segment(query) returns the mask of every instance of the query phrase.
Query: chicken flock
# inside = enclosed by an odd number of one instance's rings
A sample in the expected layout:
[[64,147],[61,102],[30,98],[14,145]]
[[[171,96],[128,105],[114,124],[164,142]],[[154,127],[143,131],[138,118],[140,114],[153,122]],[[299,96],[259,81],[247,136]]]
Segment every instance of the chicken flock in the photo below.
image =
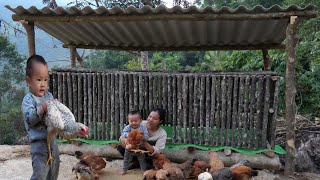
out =
[[181,164],[177,164],[173,163],[167,158],[162,154],[154,155],[153,160],[153,164],[155,169],[145,171],[143,175],[143,180],[182,180],[187,179],[210,180],[248,180],[257,175],[257,171],[254,170],[248,166],[249,161],[243,160],[234,165],[229,168],[225,167],[223,163],[219,158],[218,153],[210,151],[208,155],[209,155],[209,162],[203,161],[196,159],[191,159]]

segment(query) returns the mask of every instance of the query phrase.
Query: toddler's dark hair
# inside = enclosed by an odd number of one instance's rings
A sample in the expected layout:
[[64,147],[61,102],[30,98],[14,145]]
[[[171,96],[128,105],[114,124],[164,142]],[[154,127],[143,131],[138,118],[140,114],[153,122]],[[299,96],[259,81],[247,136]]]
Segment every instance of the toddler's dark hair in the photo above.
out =
[[32,73],[33,64],[36,63],[40,63],[44,65],[47,65],[47,63],[43,57],[39,55],[33,55],[29,57],[27,61],[26,70],[26,76],[31,77]]
[[139,115],[142,119],[142,116],[139,110],[132,110],[134,111],[130,111],[129,114],[130,115]]

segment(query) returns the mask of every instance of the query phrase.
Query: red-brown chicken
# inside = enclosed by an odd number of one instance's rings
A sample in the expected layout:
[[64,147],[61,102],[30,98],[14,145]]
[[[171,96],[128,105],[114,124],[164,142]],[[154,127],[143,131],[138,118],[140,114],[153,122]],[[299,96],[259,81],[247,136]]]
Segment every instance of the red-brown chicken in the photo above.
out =
[[232,169],[232,180],[248,180],[252,178],[252,177],[257,175],[257,171],[255,171],[250,167],[243,165],[239,165],[241,166],[238,166]]
[[145,140],[144,133],[142,130],[132,130],[132,131],[128,133],[128,139],[127,137],[128,144],[126,145],[126,149],[130,150],[131,151],[143,153],[147,153],[149,151],[146,151],[139,149],[139,147],[143,142]]
[[209,154],[209,163],[210,167],[209,171],[212,175],[213,174],[220,169],[224,168],[224,164],[223,163],[220,159],[218,154],[216,152],[210,151]]
[[202,173],[207,171],[207,169],[210,169],[210,165],[207,162],[198,160],[198,161],[195,162],[193,166],[193,170],[191,174],[192,177],[198,177],[198,175]]
[[80,160],[85,162],[85,164],[86,164],[93,169],[94,173],[98,174],[101,173],[101,170],[106,167],[106,163],[104,159],[98,156],[91,154],[83,154],[83,153],[79,151],[75,151],[76,158]]

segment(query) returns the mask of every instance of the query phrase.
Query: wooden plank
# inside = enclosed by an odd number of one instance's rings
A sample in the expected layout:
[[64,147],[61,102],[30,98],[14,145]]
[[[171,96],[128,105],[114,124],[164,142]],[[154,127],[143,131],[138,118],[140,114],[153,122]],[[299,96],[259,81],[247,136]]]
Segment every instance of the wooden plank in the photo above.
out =
[[53,88],[53,92],[52,90],[53,96],[54,98],[58,98],[58,86],[59,88],[58,83],[58,74],[59,73],[55,72],[52,74]]
[[[126,118],[127,114],[125,114],[125,110],[124,97],[124,93],[125,89],[124,82],[125,75],[124,73],[120,73],[119,76],[119,95],[120,111],[120,127],[119,131],[121,135],[121,132],[124,127],[125,121],[126,123]],[[140,80],[139,78],[139,82],[140,84]],[[140,99],[139,102],[141,102]],[[140,86],[139,87],[140,89]]]
[[226,128],[226,145],[231,146],[231,141],[230,141],[232,138],[232,118],[231,120],[232,112],[232,101],[233,83],[233,79],[235,79],[231,76],[228,76],[226,80],[227,80],[227,104],[226,121],[227,119]]
[[107,103],[106,108],[107,108],[106,113],[107,118],[106,119],[106,129],[105,136],[106,134],[106,139],[110,140],[112,139],[111,132],[111,122],[113,117],[112,116],[111,112],[111,108],[113,105],[113,103],[111,101],[111,75],[112,74],[108,73],[106,75],[106,80],[107,84],[106,89],[107,96],[106,94],[107,99]]
[[149,79],[148,75],[144,75],[143,77],[144,81],[144,88],[145,86],[144,95],[144,107],[145,111],[144,114],[145,112],[144,116],[146,117],[146,120],[150,112],[149,109]]
[[128,74],[128,85],[129,83],[128,91],[129,105],[128,103],[129,107],[129,111],[132,111],[134,107],[133,107],[134,105],[134,101],[133,103],[134,99],[134,96],[133,98],[134,94],[134,89],[133,80],[133,76],[132,74]]
[[243,139],[243,117],[242,119],[243,114],[243,110],[244,96],[244,76],[240,76],[239,83],[239,95],[238,112],[238,140],[237,147],[241,147],[241,146]]
[[83,88],[83,77],[81,73],[77,73],[76,75],[77,79],[77,86],[78,92],[77,90],[77,95],[78,101],[77,99],[78,115],[78,121],[82,123],[84,123],[83,108],[84,105],[83,100],[83,93],[84,95]]
[[216,111],[216,77],[214,76],[210,76],[211,80],[211,99],[210,116],[210,123],[211,129],[210,134],[211,138],[210,145],[214,145],[216,141],[215,138],[217,135],[217,131],[215,115]]
[[77,82],[77,77],[75,73],[71,73],[72,85],[72,103],[73,111],[75,118],[77,122],[80,122],[80,119],[78,119],[78,101],[77,97],[78,93]]
[[183,143],[188,143],[188,141],[187,137],[190,136],[190,132],[187,132],[187,128],[188,128],[187,124],[188,111],[187,113],[188,105],[188,76],[183,76],[182,89],[182,109],[183,123],[183,127],[184,131],[183,136]]
[[168,123],[169,119],[169,114],[168,110],[169,112],[168,103],[168,84],[167,86],[168,81],[168,77],[167,75],[163,75],[162,78],[163,78],[162,81],[162,107],[167,111],[166,116],[166,124]]
[[62,90],[62,103],[67,106],[68,106],[67,101],[67,97],[68,93],[67,88],[67,78],[66,73],[62,73],[62,84],[63,82],[62,87],[63,85]]
[[217,128],[216,133],[217,131],[216,138],[216,146],[220,146],[221,144],[221,118],[222,120],[221,115],[221,78],[220,76],[216,76],[216,92],[217,94],[216,98],[217,96],[216,103],[216,126]]
[[163,104],[162,100],[163,102],[163,82],[162,84],[163,80],[163,76],[159,74],[157,77],[158,77],[157,83],[158,85],[158,91],[157,89],[158,95],[158,107],[163,108],[164,108]]
[[114,121],[114,139],[118,139],[116,138],[120,137],[120,131],[119,126],[120,122],[119,121],[120,115],[119,96],[119,73],[115,73],[117,74],[114,74],[115,79],[114,80],[114,86],[111,87],[114,87],[114,104],[115,108],[114,113],[115,111],[114,118],[115,116]]
[[129,75],[128,73],[124,73],[124,80],[123,78],[124,84],[124,102],[125,106],[124,107],[125,119],[124,124],[128,123],[127,122],[127,116],[129,113],[129,90],[128,92],[129,86]]
[[94,131],[95,131],[93,123],[93,111],[92,113],[93,109],[92,110],[93,102],[93,94],[92,75],[91,73],[87,73],[88,79],[88,121],[89,125],[90,133],[89,137],[92,138],[94,138]]
[[153,108],[153,90],[154,92],[153,86],[154,88],[153,83],[153,76],[150,74],[149,73],[148,79],[149,79],[148,83],[149,89],[148,89],[149,91],[148,96],[149,94],[148,98],[149,102],[148,101],[149,107],[150,112]]
[[133,91],[134,95],[133,93],[133,110],[138,110],[139,104],[139,96],[138,89],[139,91],[138,87],[139,89],[138,82],[138,76],[135,74],[134,73],[132,80],[133,78],[133,89],[134,87]]
[[183,122],[182,100],[182,88],[183,84],[182,80],[182,76],[178,75],[177,78],[177,96],[177,120],[176,118],[177,124],[177,131],[176,135],[177,141],[178,143],[182,143],[182,126]]
[[272,136],[271,137],[270,143],[272,150],[275,146],[275,141],[276,131],[276,127],[277,119],[276,121],[277,114],[277,110],[278,100],[280,81],[279,77],[273,76],[272,78],[274,85],[274,92],[272,110],[273,108],[271,122],[272,125],[270,131],[272,132],[268,133]]
[[62,95],[63,97],[63,77],[62,73],[57,73],[58,75],[58,85],[59,83],[58,90],[58,99],[60,102],[64,102],[61,100],[63,100]]
[[204,76],[200,76],[200,85],[198,90],[199,94],[199,111],[200,125],[200,129],[199,144],[204,144],[204,126],[205,116],[204,111],[205,113],[204,106],[205,102],[204,98],[205,94],[205,78]]
[[153,101],[152,108],[154,108],[158,107],[158,79],[157,75],[153,75],[152,83],[153,87],[153,92],[152,90],[153,96]]
[[249,124],[248,119],[249,104],[250,84],[250,78],[248,75],[245,77],[245,81],[244,96],[244,114],[242,122],[243,122],[243,126],[244,132],[243,136],[242,147],[247,147],[248,142],[247,142],[249,138],[248,135]]
[[237,134],[238,116],[239,116],[238,111],[238,102],[239,84],[239,77],[237,76],[233,76],[234,81],[233,82],[233,103],[232,110],[233,108],[232,115],[232,140],[231,145],[232,147],[236,147],[237,145],[237,139],[238,141]]
[[92,73],[92,89],[93,87],[92,92],[92,122],[94,130],[93,138],[96,140],[97,140],[97,133],[98,129],[97,124],[97,105],[98,101],[97,94],[97,77],[96,73]]
[[257,93],[258,91],[257,100],[257,114],[255,122],[255,126],[257,130],[257,141],[255,141],[255,146],[256,148],[260,148],[261,147],[262,135],[262,126],[263,116],[262,118],[263,112],[263,106],[264,98],[263,100],[264,94],[263,90],[264,91],[263,85],[264,79],[263,81],[263,76],[258,76],[258,82]]
[[198,144],[199,141],[198,136],[198,130],[199,124],[198,126],[199,116],[199,85],[200,87],[199,82],[200,80],[198,76],[195,76],[194,79],[194,87],[193,104],[194,108],[193,121],[194,132],[193,133],[193,142],[194,144]]
[[172,80],[173,82],[172,78],[173,79],[172,75],[169,75],[168,77],[168,81],[167,85],[168,89],[168,119],[170,120],[167,120],[171,122],[170,123],[173,127],[173,103],[172,99],[173,101],[172,94],[173,93],[172,86]]
[[188,143],[192,144],[193,142],[193,129],[194,125],[193,120],[194,115],[193,106],[194,89],[194,77],[193,75],[189,75],[188,78],[188,83],[189,81],[188,85],[189,89],[188,88],[189,93],[187,94],[189,94],[188,113],[188,126],[190,130],[190,132],[188,138]]
[[250,98],[250,105],[249,120],[249,124],[250,124],[249,128],[249,132],[250,132],[248,148],[252,148],[254,146],[253,144],[256,138],[256,130],[254,128],[254,109],[256,108],[257,104],[256,105],[257,100],[255,94],[256,94],[256,90],[257,76],[253,75],[252,77],[251,75],[251,81]]
[[177,119],[178,121],[177,112],[177,77],[175,76],[173,76],[172,83],[172,96],[173,104],[172,108],[173,112],[173,143],[177,143],[178,142],[177,139]]
[[227,109],[226,106],[227,97],[226,95],[227,93],[226,76],[222,76],[221,85],[221,123],[220,130],[221,146],[225,146],[226,144],[226,136],[227,138],[226,131],[227,133],[226,124],[226,119],[227,121],[226,114]]
[[107,84],[107,78],[105,73],[102,73],[101,77],[102,79],[102,110],[101,114],[102,122],[102,139],[106,139],[106,121],[107,101],[106,103],[107,99],[107,92],[106,90],[108,85]]
[[210,90],[211,90],[210,78],[207,74],[205,77],[205,109],[205,132],[206,130],[205,137],[205,145],[209,145],[211,137],[210,118],[210,109],[211,111],[210,103],[211,99],[210,101],[211,94]]
[[268,118],[270,103],[270,76],[266,76],[264,77],[265,83],[265,87],[264,85],[265,90],[264,101],[263,118],[262,131],[262,147],[265,148],[267,147],[267,132],[268,122]]
[[[82,74],[83,78],[83,94],[84,92],[83,98],[84,96],[83,101],[83,106],[84,120],[84,124],[88,126],[89,126],[88,117],[88,74],[86,73],[84,73]],[[92,129],[88,130],[91,131],[91,130]]]
[[111,127],[110,132],[110,139],[112,139],[112,140],[116,138],[115,133],[115,127],[116,129],[115,124],[115,88],[114,90],[115,84],[115,74],[111,74],[110,81],[111,79],[110,90],[110,96],[111,116],[110,129]]
[[67,83],[66,90],[65,94],[67,95],[67,103],[68,101],[67,105],[71,112],[74,113],[72,106],[72,91],[73,93],[72,86],[72,80],[71,73],[66,73]]
[[102,126],[103,128],[102,119],[102,88],[103,90],[102,84],[101,73],[97,73],[97,104],[98,102],[97,109],[97,139],[102,140]]
[[144,86],[144,80],[142,74],[139,74],[138,77],[139,95],[139,106],[138,108],[140,112],[141,112],[143,117],[145,117],[143,113],[145,112],[144,101],[144,93],[146,90]]

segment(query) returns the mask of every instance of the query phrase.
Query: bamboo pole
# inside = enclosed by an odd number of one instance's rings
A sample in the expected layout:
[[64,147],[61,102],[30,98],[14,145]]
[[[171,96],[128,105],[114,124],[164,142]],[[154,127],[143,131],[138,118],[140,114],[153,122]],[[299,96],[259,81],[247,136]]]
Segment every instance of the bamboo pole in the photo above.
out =
[[173,104],[172,108],[173,114],[173,143],[177,143],[177,119],[178,121],[177,112],[177,81],[176,76],[173,76],[172,85],[172,96]]
[[89,128],[91,131],[90,135],[89,136],[90,138],[94,138],[94,133],[93,118],[92,113],[93,109],[92,111],[93,98],[92,81],[92,77],[91,73],[87,73],[88,79],[88,87],[87,85],[88,89],[88,118]]
[[231,146],[231,142],[230,142],[232,135],[232,118],[231,120],[232,114],[232,105],[231,101],[232,99],[233,81],[234,78],[232,76],[228,76],[227,87],[227,114],[226,121],[227,119],[226,128],[226,133],[227,131],[226,138],[227,138],[226,145]]
[[93,86],[92,93],[92,122],[94,130],[94,135],[93,137],[96,141],[98,137],[97,138],[97,133],[98,129],[97,124],[98,119],[97,116],[97,102],[98,104],[97,99],[97,75],[96,73],[92,73],[92,88]]
[[241,146],[243,139],[243,120],[242,118],[243,114],[243,110],[244,94],[244,76],[240,76],[239,83],[239,92],[238,115],[238,138],[237,147],[241,147]]
[[62,84],[63,82],[62,87],[62,103],[66,105],[67,105],[67,97],[68,93],[67,88],[67,76],[65,72],[63,73],[62,74]]
[[[120,115],[120,133],[124,127],[125,119],[127,115],[126,113],[125,115],[125,109],[124,98],[125,100],[124,93],[125,89],[124,88],[124,78],[125,74],[121,73],[118,75],[120,75],[119,80],[119,95],[120,113],[119,111]],[[139,100],[139,104],[141,104],[141,100]],[[140,83],[140,77],[139,79],[139,85]]]
[[67,105],[70,110],[70,111],[74,113],[72,103],[73,103],[72,98],[72,91],[73,93],[72,88],[72,80],[71,73],[68,73],[66,74],[67,78],[67,89],[66,91],[68,92],[64,93],[68,95],[67,97],[68,105]]
[[297,16],[290,16],[290,22],[288,25],[286,33],[286,52],[287,56],[286,71],[286,88],[285,92],[286,110],[286,149],[287,153],[286,156],[285,175],[289,175],[293,174],[295,166],[295,111],[296,113],[295,106],[296,84],[296,76],[295,67],[296,55],[295,48],[297,43],[297,39],[296,35],[298,22],[297,21]]
[[205,132],[206,130],[205,137],[205,145],[209,145],[211,137],[210,131],[211,133],[210,120],[210,109],[211,111],[210,104],[210,94],[211,96],[210,87],[211,89],[210,82],[210,78],[207,74],[207,76],[205,76]]
[[231,146],[236,147],[238,141],[237,141],[238,139],[236,135],[236,130],[238,122],[238,115],[239,117],[238,110],[238,100],[239,86],[238,81],[239,83],[239,78],[238,76],[234,76],[233,92],[233,96],[232,119],[232,139]]
[[199,92],[198,96],[199,94],[199,111],[200,125],[200,129],[199,144],[204,144],[204,120],[205,122],[204,105],[205,101],[204,99],[205,93],[204,95],[205,91],[205,78],[204,76],[200,76],[200,81]]
[[250,104],[249,121],[249,135],[250,133],[248,148],[252,148],[253,147],[253,143],[256,139],[256,129],[254,129],[254,109],[255,109],[257,105],[256,104],[256,100],[257,100],[255,96],[256,92],[256,86],[257,76],[252,76],[251,81],[250,98]]
[[106,98],[107,94],[106,91],[108,84],[107,86],[106,74],[104,73],[102,73],[102,116],[101,114],[102,122],[102,139],[106,139],[106,115],[107,107],[106,109],[107,103],[107,96]]
[[187,113],[188,105],[187,103],[188,99],[188,76],[183,76],[182,89],[182,104],[183,126],[184,131],[183,138],[183,143],[188,143],[188,141],[187,137],[191,135],[190,134],[191,130],[188,134],[187,130],[188,124],[187,120],[188,116],[188,111]]
[[200,77],[196,76],[194,78],[194,88],[193,105],[194,110],[193,119],[193,125],[194,129],[193,136],[193,142],[194,144],[198,144],[198,129],[199,113],[199,104],[198,97],[199,91],[198,93],[199,85],[199,78]]
[[222,77],[221,86],[221,116],[220,123],[221,121],[220,131],[221,145],[224,146],[226,145],[226,139],[228,136],[226,135],[227,131],[226,126],[226,119],[227,121],[226,114],[226,103],[227,99],[226,94],[227,90],[226,89],[226,76],[224,76]]
[[79,120],[77,116],[78,114],[78,102],[77,104],[78,100],[77,97],[78,93],[77,82],[77,78],[76,73],[71,73],[72,81],[72,93],[73,91],[72,96],[73,94],[72,99],[72,106],[74,115],[77,122],[80,122],[80,118]]
[[84,124],[88,126],[88,108],[87,110],[88,104],[88,77],[86,73],[84,73],[82,74],[83,80],[83,95],[84,93],[83,97],[84,95],[83,102],[83,114]]
[[193,103],[194,87],[194,76],[190,75],[188,78],[189,82],[189,90],[188,88],[189,94],[189,101],[188,106],[189,104],[188,111],[188,126],[190,130],[190,132],[188,138],[188,143],[193,143],[192,136],[193,138],[193,130],[192,128],[194,127],[193,122]]
[[98,98],[97,102],[98,104],[96,110],[97,108],[97,132],[98,130],[97,135],[97,139],[101,140],[102,138],[102,125],[103,127],[102,120],[102,90],[103,89],[102,84],[101,73],[97,73],[97,100]]
[[250,77],[248,76],[246,76],[245,79],[244,97],[244,110],[243,114],[244,114],[243,118],[243,122],[244,138],[242,142],[242,147],[246,147],[248,143],[249,142],[247,142],[249,138],[248,135],[249,123],[248,118],[249,104],[250,98],[249,100],[250,88]]
[[110,104],[111,114],[110,112],[111,116],[111,120],[110,125],[111,123],[110,130],[110,140],[115,139],[115,110],[115,88],[114,90],[115,82],[115,74],[111,74],[111,78],[110,91],[111,95],[110,93]]
[[119,121],[120,116],[119,109],[120,111],[119,100],[119,73],[116,73],[115,75],[114,86],[112,86],[114,90],[114,101],[115,111],[114,118],[115,116],[114,127],[115,131],[114,132],[114,137],[112,138],[117,139],[119,136],[120,138],[120,131],[119,126],[120,122]]
[[[178,143],[182,143],[182,122],[184,119],[183,120],[182,107],[182,94],[183,80],[181,76],[179,74],[177,77],[177,121],[177,131],[176,135]],[[185,131],[187,130],[185,129],[184,129]]]
[[215,76],[211,76],[211,82],[212,80],[211,89],[211,105],[210,120],[211,130],[210,134],[211,136],[211,140],[210,145],[214,145],[216,141],[215,138],[217,134],[216,119],[215,120],[216,106],[216,78]]
[[107,82],[106,91],[107,94],[106,95],[107,99],[106,104],[107,102],[106,107],[106,117],[107,115],[106,120],[106,129],[105,133],[106,137],[107,140],[111,140],[112,139],[111,134],[111,118],[113,118],[111,112],[111,108],[113,105],[111,102],[111,75],[112,74],[108,73],[106,75],[106,84]]

